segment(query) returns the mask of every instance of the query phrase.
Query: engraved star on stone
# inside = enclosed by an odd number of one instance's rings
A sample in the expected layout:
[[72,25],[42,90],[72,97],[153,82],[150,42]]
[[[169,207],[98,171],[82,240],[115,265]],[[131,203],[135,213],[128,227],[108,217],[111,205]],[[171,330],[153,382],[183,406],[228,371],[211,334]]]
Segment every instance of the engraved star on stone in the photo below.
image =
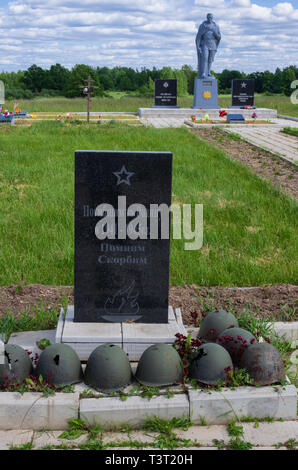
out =
[[113,173],[117,178],[117,185],[124,183],[128,185],[130,185],[130,178],[136,173],[132,172],[129,172],[127,171],[125,166],[123,165],[120,171],[116,172],[113,172]]
[[244,82],[241,83],[241,88],[246,88],[247,84]]

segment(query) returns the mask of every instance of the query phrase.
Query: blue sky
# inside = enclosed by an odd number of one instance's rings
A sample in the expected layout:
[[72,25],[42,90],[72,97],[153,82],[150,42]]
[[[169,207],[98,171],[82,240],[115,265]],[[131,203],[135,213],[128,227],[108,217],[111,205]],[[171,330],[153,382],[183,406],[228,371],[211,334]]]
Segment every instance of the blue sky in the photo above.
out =
[[288,65],[298,63],[298,0],[134,0],[62,0],[0,0],[0,70],[15,71],[27,68],[34,63],[45,68],[52,64],[59,63],[69,68],[78,63],[84,63],[94,66],[128,66],[133,68],[170,66],[177,67],[187,64],[196,69],[197,64],[195,44],[195,38],[198,25],[205,19],[207,12],[212,12],[221,31],[222,39],[214,64],[214,70],[218,72],[224,69],[236,69],[246,72],[269,70],[273,71],[278,67],[282,68]]

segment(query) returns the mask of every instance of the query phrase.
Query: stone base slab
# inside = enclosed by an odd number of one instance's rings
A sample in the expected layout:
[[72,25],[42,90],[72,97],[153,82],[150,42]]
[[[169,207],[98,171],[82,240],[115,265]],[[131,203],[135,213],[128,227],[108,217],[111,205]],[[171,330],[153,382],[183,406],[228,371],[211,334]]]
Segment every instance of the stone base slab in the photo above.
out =
[[128,355],[130,361],[138,361],[145,350],[150,346],[154,344],[161,343],[172,344],[175,340],[175,334],[180,333],[186,336],[187,334],[182,322],[182,318],[180,308],[175,311],[169,306],[169,315],[167,324],[155,324],[133,323],[126,322],[120,323],[86,323],[74,322],[74,307],[69,305],[65,314],[62,308],[57,326],[55,342],[67,344],[71,346],[77,353],[81,361],[87,361],[92,351],[98,346],[108,343],[112,343],[122,348]]
[[[204,117],[207,113],[209,115],[209,119],[217,119],[223,121],[227,120],[219,117],[219,113],[220,109],[225,109],[228,114],[235,114],[235,108],[230,110],[230,112],[228,108],[212,109],[185,108],[173,109],[147,108],[139,108],[139,118],[161,118],[174,117],[178,118],[191,119],[191,116],[195,115],[197,119],[204,119]],[[268,119],[277,118],[277,110],[273,109],[266,108],[246,109],[242,109],[238,108],[240,113],[244,116],[245,119],[250,119],[253,113],[256,112],[258,120],[264,120]]]

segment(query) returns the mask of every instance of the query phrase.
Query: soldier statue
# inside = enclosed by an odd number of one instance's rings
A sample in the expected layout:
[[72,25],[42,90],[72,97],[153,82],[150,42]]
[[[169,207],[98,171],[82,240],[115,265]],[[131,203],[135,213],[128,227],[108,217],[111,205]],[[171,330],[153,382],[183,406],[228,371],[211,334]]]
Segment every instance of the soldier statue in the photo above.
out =
[[196,38],[196,43],[198,58],[198,69],[199,73],[198,78],[213,78],[213,75],[211,73],[211,66],[213,62],[221,37],[219,28],[213,20],[213,16],[210,12],[207,15],[207,21],[204,21],[199,27],[198,32]]

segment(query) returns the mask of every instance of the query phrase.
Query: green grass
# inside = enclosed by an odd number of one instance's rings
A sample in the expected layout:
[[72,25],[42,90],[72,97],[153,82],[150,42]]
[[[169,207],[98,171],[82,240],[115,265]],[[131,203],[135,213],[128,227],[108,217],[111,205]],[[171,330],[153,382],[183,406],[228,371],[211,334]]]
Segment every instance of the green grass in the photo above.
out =
[[171,285],[187,284],[240,286],[281,283],[295,283],[297,279],[297,266],[296,262],[297,244],[296,232],[297,206],[295,202],[280,193],[268,182],[263,181],[241,164],[227,158],[224,152],[201,140],[186,129],[172,129],[134,128],[127,125],[101,126],[65,126],[57,122],[39,122],[29,128],[0,127],[0,285],[37,283],[53,285],[73,285],[73,263],[74,153],[75,149],[166,151],[173,152],[173,202],[204,205],[204,245],[200,251],[184,251],[184,240],[173,240],[171,246]]
[[298,128],[288,127],[286,127],[282,129],[282,132],[293,136],[298,137]]
[[[104,98],[96,97],[92,98],[91,107],[91,112],[137,112],[140,107],[151,107],[154,102],[153,97],[145,97],[128,94],[121,92],[115,92]],[[59,113],[74,112],[86,112],[87,103],[85,98],[78,98],[70,99],[62,97],[56,98],[36,98],[32,100],[19,100],[19,108],[26,109],[30,112],[55,112]],[[260,108],[266,108],[277,109],[279,114],[289,115],[298,117],[298,106],[291,103],[290,98],[283,95],[276,95],[268,96],[264,94],[255,94],[255,105]],[[185,107],[189,108],[193,103],[193,96],[190,95],[185,97],[178,97],[178,106]],[[231,105],[231,95],[219,95],[219,106],[223,107],[227,107]],[[7,101],[5,107],[11,111],[13,108],[13,102]]]

